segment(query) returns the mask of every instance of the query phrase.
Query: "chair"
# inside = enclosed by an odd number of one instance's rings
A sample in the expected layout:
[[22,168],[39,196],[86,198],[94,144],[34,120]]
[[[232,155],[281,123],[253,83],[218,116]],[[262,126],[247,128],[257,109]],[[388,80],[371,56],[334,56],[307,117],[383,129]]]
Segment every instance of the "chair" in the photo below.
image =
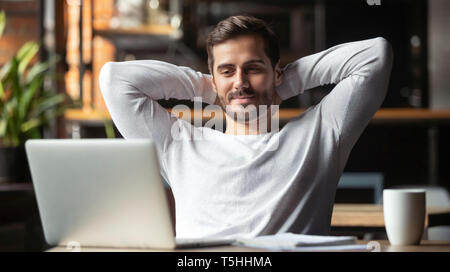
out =
[[[372,199],[367,202],[371,202],[375,204],[381,204],[383,187],[383,173],[374,172],[354,173],[347,172],[343,173],[338,184],[338,194],[340,190],[364,190],[368,189],[372,191],[373,195],[373,199]],[[354,203],[350,198],[347,202]]]
[[427,185],[411,185],[407,186],[396,186],[392,188],[401,189],[416,189],[425,190],[426,194],[426,206],[429,207],[450,207],[450,196],[448,192],[444,187]]

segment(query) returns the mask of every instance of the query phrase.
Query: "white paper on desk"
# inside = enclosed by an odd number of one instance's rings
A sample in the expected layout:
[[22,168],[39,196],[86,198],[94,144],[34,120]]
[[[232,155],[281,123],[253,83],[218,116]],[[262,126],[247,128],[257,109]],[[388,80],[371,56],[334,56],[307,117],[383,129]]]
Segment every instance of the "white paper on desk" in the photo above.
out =
[[369,252],[372,250],[366,246],[368,245],[352,244],[354,245],[349,245],[327,246],[313,246],[307,247],[285,248],[279,248],[278,250],[288,251],[305,252],[342,252],[349,251],[354,252],[358,251]]
[[288,233],[280,233],[280,234],[261,236],[253,238],[240,238],[236,239],[236,245],[242,246],[262,248],[268,249],[289,250],[300,248],[304,248],[308,250],[306,247],[329,247],[333,246],[354,245],[356,242],[357,238],[353,236],[326,236],[308,235]]

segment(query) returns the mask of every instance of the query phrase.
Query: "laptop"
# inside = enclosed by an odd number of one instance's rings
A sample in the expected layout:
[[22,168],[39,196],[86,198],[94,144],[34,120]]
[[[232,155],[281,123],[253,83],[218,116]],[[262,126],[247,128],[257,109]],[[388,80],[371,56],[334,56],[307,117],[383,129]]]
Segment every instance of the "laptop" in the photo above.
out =
[[62,246],[69,246],[75,243],[83,247],[146,248],[168,249],[228,245],[234,240],[226,239],[194,239],[182,240],[176,239],[163,182],[160,175],[159,166],[154,143],[149,139],[130,140],[116,139],[80,139],[76,140],[62,139],[50,140],[28,140],[25,145],[45,238],[49,245]]

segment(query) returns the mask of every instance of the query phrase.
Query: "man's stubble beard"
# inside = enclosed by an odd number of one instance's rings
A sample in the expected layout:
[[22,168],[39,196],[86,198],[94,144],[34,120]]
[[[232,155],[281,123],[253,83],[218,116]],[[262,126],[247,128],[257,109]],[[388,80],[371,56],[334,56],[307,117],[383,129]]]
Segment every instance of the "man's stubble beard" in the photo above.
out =
[[[220,105],[219,105],[226,114],[228,116],[235,121],[241,123],[248,123],[257,119],[260,119],[267,116],[267,112],[271,112],[271,105],[273,105],[274,97],[276,90],[275,84],[273,84],[272,88],[259,94],[252,90],[245,90],[240,92],[250,94],[255,94],[257,101],[257,105],[252,103],[244,104],[227,104],[226,100],[223,96],[219,96]],[[231,108],[236,107],[236,106],[240,108],[237,112]],[[233,94],[227,93],[228,97],[233,96]],[[232,100],[228,100],[229,102]]]

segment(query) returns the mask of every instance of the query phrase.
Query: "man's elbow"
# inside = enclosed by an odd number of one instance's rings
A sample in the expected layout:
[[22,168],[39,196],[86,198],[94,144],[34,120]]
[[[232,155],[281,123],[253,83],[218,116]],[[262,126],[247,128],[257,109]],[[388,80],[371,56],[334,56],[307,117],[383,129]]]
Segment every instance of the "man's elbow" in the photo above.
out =
[[379,37],[374,39],[374,49],[376,50],[376,54],[379,58],[379,64],[381,69],[387,69],[390,71],[393,62],[393,58],[394,52],[393,54],[393,49],[389,41],[382,37]]
[[102,67],[99,74],[99,86],[104,96],[106,92],[111,89],[111,87],[114,83],[115,78],[117,78],[115,74],[116,74],[117,67],[116,69],[117,63],[113,62],[106,62]]

